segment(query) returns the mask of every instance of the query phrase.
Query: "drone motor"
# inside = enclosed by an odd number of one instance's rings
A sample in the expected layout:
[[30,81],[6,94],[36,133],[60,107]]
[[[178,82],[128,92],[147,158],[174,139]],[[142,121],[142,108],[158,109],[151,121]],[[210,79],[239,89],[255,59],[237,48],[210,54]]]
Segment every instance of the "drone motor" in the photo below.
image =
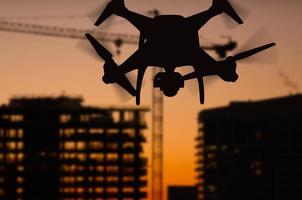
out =
[[238,74],[236,72],[236,67],[237,65],[233,58],[234,57],[229,57],[225,60],[220,62],[223,64],[221,65],[222,67],[220,72],[219,75],[224,81],[229,82],[233,82],[237,81],[238,77]]

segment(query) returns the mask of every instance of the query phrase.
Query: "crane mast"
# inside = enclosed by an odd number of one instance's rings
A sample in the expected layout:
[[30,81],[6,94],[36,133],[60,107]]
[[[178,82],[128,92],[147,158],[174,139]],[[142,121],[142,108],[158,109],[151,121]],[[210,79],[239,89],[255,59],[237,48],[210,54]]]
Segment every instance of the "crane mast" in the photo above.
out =
[[[93,33],[96,39],[107,42],[113,42],[116,44],[121,41],[128,44],[138,44],[139,40],[139,37],[135,35],[110,33],[102,32],[95,29],[85,29],[65,28],[53,26],[49,26],[16,22],[8,21],[0,21],[0,30],[4,31],[13,32],[33,34],[48,36],[61,37],[79,39],[85,39],[84,35],[88,32]],[[157,88],[153,88],[152,95],[152,162],[152,196],[153,200],[162,200],[163,196],[163,96],[161,91]],[[160,68],[153,68],[153,76],[162,71]]]
[[[159,88],[152,88],[152,144],[152,196],[153,200],[162,200],[163,196],[163,97],[162,93]],[[153,70],[153,78],[157,73],[162,71],[162,69],[154,67]]]
[[[163,200],[163,108],[164,110],[163,103],[163,95],[159,88],[152,87],[152,200]],[[162,68],[153,67],[153,81],[156,74],[163,71]],[[148,12],[155,17],[161,13],[156,9]]]

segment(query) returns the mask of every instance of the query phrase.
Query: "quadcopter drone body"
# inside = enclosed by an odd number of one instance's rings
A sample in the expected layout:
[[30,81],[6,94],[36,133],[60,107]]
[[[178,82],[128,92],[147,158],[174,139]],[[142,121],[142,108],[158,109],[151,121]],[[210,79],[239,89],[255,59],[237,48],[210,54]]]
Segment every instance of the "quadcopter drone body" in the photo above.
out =
[[[184,87],[184,82],[190,79],[197,78],[199,87],[200,104],[204,104],[204,92],[203,77],[211,75],[217,75],[225,81],[234,82],[239,78],[236,72],[236,61],[248,57],[275,45],[274,43],[259,47],[226,59],[222,61],[216,61],[203,50],[200,46],[198,32],[201,27],[213,17],[224,12],[234,19],[237,23],[242,24],[243,22],[233,9],[231,5],[225,0],[213,0],[213,4],[208,10],[186,18],[178,15],[161,15],[151,18],[129,11],[125,6],[123,0],[112,0],[107,6],[94,25],[99,25],[113,13],[126,19],[136,27],[140,32],[140,40],[138,50],[131,55],[126,61],[119,66],[115,63],[110,52],[94,39],[90,34],[86,34],[86,36],[95,49],[99,56],[105,60],[103,81],[106,83],[117,83],[131,94],[136,97],[136,104],[140,105],[140,94],[143,77],[148,66],[164,68],[164,72],[158,73],[154,78],[154,87],[159,87],[167,97],[175,96],[180,88]],[[137,80],[135,89],[126,77],[125,74],[137,69],[138,71]],[[183,76],[174,70],[178,67],[184,66],[192,66],[195,71]]]

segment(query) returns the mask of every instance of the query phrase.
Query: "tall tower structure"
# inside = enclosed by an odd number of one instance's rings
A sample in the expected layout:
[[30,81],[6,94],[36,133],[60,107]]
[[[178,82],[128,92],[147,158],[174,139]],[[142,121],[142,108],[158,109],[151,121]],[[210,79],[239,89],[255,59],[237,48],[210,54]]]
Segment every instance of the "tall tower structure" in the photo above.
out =
[[[152,154],[152,196],[153,200],[162,200],[163,196],[163,97],[162,93],[159,88],[153,88],[152,99]],[[153,68],[153,73],[154,77],[158,72],[162,71],[161,70],[157,68]]]

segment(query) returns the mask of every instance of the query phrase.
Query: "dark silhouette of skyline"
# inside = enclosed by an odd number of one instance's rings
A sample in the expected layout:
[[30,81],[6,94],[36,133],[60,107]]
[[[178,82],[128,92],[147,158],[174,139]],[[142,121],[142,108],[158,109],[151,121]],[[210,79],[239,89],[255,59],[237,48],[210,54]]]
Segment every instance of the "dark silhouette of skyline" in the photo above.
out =
[[[99,75],[96,71],[101,69],[94,67],[97,63],[92,60],[81,52],[70,52],[77,41],[52,37],[1,31],[2,56],[1,63],[1,102],[7,102],[7,99],[15,94],[30,94],[34,95],[45,94],[57,94],[64,90],[70,92],[83,94],[85,101],[92,105],[106,104],[115,105],[120,103],[111,88],[104,84],[98,84]],[[282,70],[294,83],[297,79],[297,84],[301,86],[301,71],[299,53],[299,40],[301,33],[301,26],[296,26],[301,18],[301,1],[294,1],[290,3],[283,1],[238,1],[252,9],[252,16],[244,26],[244,31],[232,30],[232,37],[237,41],[239,47],[257,28],[258,22],[267,27],[273,38],[284,47],[279,49],[280,62],[273,66],[264,64],[260,66],[256,65],[250,70],[243,62],[240,71],[240,84],[230,88],[227,84],[220,83],[205,85],[208,91],[207,96],[208,104],[204,107],[213,107],[224,105],[233,100],[239,100],[258,99],[295,93],[296,91],[282,86],[283,80],[276,75],[276,69]],[[194,179],[193,168],[193,156],[191,141],[195,134],[196,124],[196,110],[200,109],[196,99],[190,96],[189,90],[183,90],[181,95],[169,102],[169,106],[165,110],[166,141],[170,143],[166,148],[166,157],[165,164],[166,182],[177,184],[193,183]],[[11,17],[18,16],[22,19],[15,19],[23,22],[22,16],[56,16],[80,14],[89,10],[100,2],[90,1],[76,1],[71,4],[66,1],[58,3],[54,1],[42,1],[38,3],[34,1],[19,1],[17,5],[11,1],[3,1],[1,13],[3,17]],[[164,14],[179,13],[187,16],[204,9],[209,5],[210,1],[181,1],[172,2],[166,1],[147,1],[143,2],[127,1],[126,6],[140,13],[152,8],[159,8]],[[214,19],[214,23],[209,24],[209,29],[202,32],[200,36],[209,38],[209,43],[221,41],[220,35],[230,33],[218,31],[224,27],[219,17]],[[78,19],[72,20],[57,18],[53,20],[31,20],[34,24],[53,25],[64,27],[83,28],[82,24],[88,24],[86,17],[84,23],[78,23]],[[149,93],[149,83],[142,92],[143,104],[149,104],[151,93]],[[127,23],[122,27],[116,26],[108,30],[115,32],[117,28],[126,34],[137,32],[127,29]],[[183,168],[187,173],[173,174],[173,168],[178,167],[183,163],[189,163]],[[133,46],[127,46],[122,51],[122,59]],[[183,154],[178,156],[176,150],[182,147]],[[275,20],[281,17],[280,13],[284,13],[282,20]],[[208,44],[206,40],[201,40],[202,44]],[[183,104],[188,105],[183,109]],[[270,23],[276,21],[279,23]]]

